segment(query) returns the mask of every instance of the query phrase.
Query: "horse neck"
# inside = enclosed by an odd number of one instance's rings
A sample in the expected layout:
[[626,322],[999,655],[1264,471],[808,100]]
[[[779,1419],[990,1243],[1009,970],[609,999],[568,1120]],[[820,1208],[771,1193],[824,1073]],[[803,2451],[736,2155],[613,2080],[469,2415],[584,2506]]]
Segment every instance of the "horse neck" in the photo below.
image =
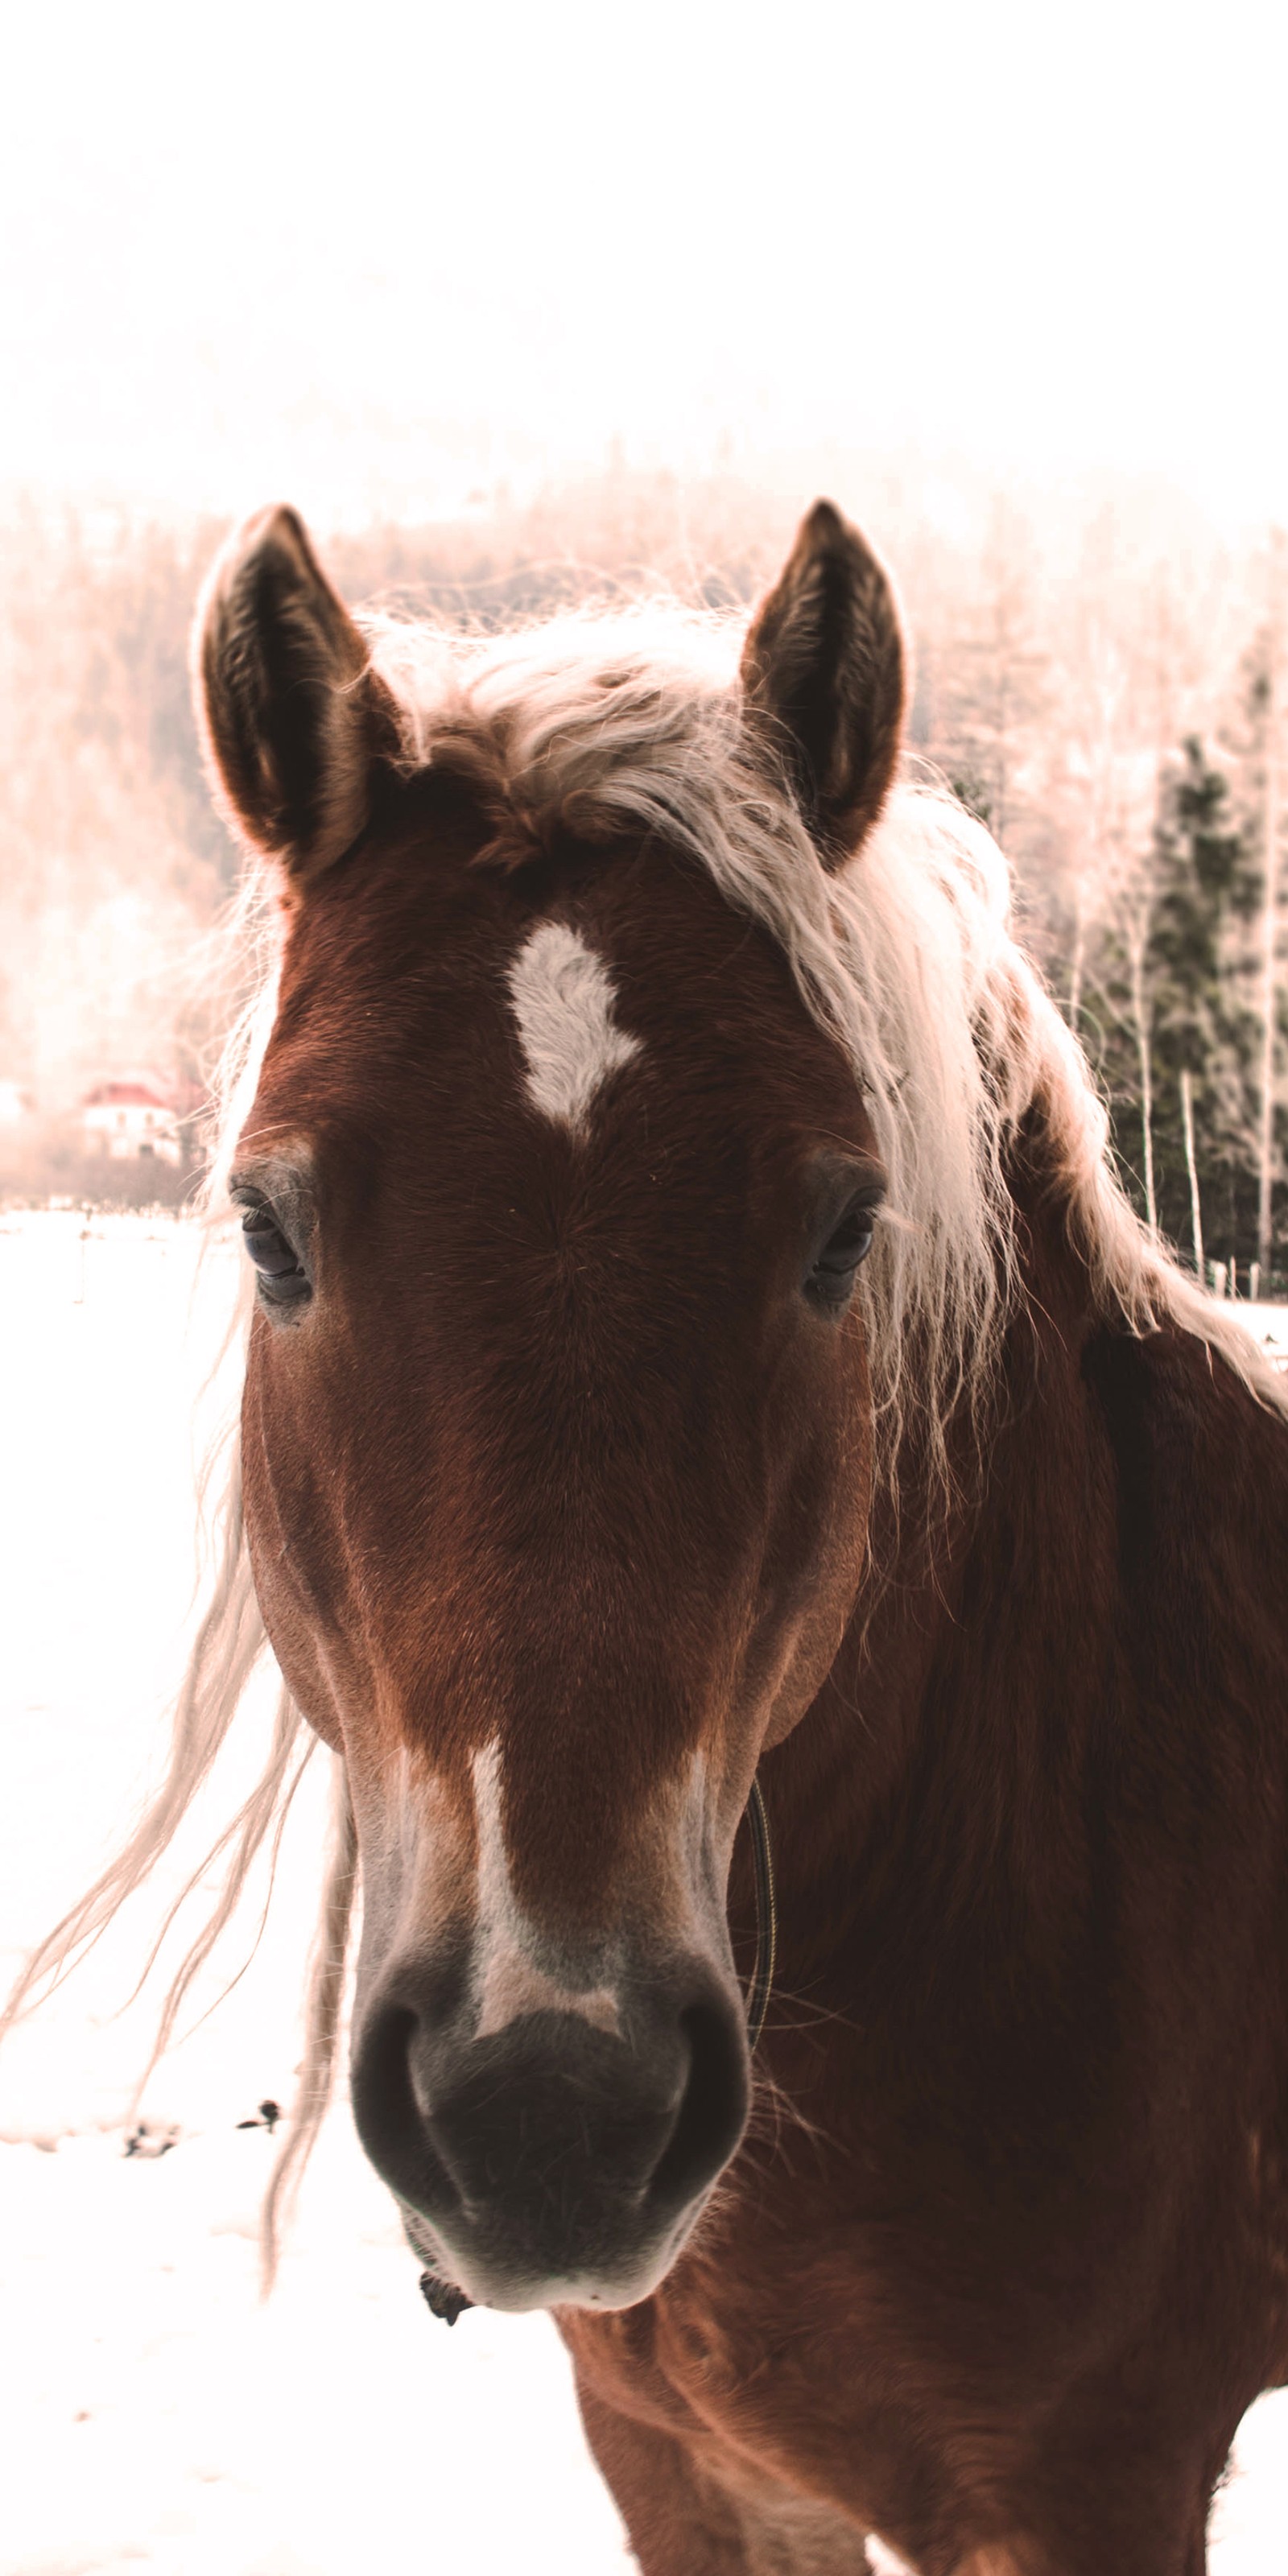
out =
[[1088,1771],[1103,1760],[1103,1684],[1115,1613],[1116,1511],[1104,1474],[1104,1436],[1080,1364],[1088,1339],[1100,1326],[1087,1276],[1036,1176],[1015,1180],[1024,1278],[984,1416],[972,1433],[958,1431],[956,1497],[946,1510],[920,1487],[915,1461],[902,1481],[898,1525],[874,1530],[873,1573],[827,1683],[805,1720],[766,1765],[788,1950],[797,1925],[813,1927],[787,1978],[804,1988],[884,1900],[905,1907],[920,1888],[940,1925],[979,1921],[981,1889],[1007,1929],[1040,1949],[1046,1924],[1055,1943],[1092,1860],[1086,1833]]

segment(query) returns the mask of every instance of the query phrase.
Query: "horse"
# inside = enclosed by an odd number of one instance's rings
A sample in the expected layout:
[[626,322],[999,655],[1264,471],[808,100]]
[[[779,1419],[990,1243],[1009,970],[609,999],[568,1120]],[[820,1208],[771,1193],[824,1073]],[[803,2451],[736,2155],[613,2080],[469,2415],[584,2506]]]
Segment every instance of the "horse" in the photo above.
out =
[[[1288,2373],[1288,1597],[1288,1403],[1250,1337],[1140,1225],[1112,1166],[1105,1115],[1077,1042],[1009,929],[1006,866],[982,825],[905,763],[906,644],[892,582],[862,535],[820,501],[748,626],[654,601],[473,637],[351,615],[289,509],[248,522],[215,564],[196,627],[196,700],[214,792],[266,893],[270,955],[231,1080],[221,1163],[254,1279],[226,1556],[180,1709],[171,1774],[130,1847],[42,1955],[57,1967],[147,1873],[216,1752],[264,1632],[285,1686],[264,1780],[231,1829],[228,1903],[315,1738],[331,1749],[339,1801],[288,2174],[326,2105],[356,1889],[362,1916],[351,2022],[352,2112],[438,2305],[550,2310],[571,2354],[583,2423],[645,2576],[860,2576],[873,2534],[920,2576],[1201,2576],[1210,2503],[1243,2410]],[[753,2058],[744,1995],[764,1946],[749,1811],[774,1858],[777,1975]]]

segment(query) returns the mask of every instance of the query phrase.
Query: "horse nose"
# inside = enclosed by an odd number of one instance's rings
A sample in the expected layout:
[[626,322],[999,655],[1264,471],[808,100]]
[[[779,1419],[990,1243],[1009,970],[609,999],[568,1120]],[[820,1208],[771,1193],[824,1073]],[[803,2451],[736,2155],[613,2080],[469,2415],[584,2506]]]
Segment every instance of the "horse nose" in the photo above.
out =
[[642,2069],[621,2042],[589,2029],[568,2015],[542,2012],[469,2049],[430,2110],[429,2125],[440,2156],[465,2208],[475,2210],[499,2201],[512,2217],[533,2220],[545,2195],[583,2192],[591,2174],[602,2196],[645,2193],[675,2134],[688,2074],[682,2049],[667,2050],[664,2060]]
[[364,2015],[353,2066],[353,2111],[365,2151],[407,2210],[427,2221],[460,2286],[496,2304],[546,2305],[572,2282],[597,2282],[608,2296],[639,2278],[721,2170],[741,2136],[748,2106],[747,2051],[739,2012],[710,1973],[699,1966],[672,1980],[667,2003],[624,2017],[624,2038],[563,2010],[530,2011],[485,2037],[465,2040],[434,2021],[432,1980],[418,2002],[415,1980],[395,1978]]

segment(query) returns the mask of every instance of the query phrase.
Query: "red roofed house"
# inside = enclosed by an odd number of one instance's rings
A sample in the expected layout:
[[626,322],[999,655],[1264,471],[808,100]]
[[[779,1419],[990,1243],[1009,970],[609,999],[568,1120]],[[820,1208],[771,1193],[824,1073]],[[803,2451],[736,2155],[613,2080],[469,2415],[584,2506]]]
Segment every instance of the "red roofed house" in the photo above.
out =
[[177,1166],[182,1157],[176,1112],[160,1087],[146,1076],[129,1075],[97,1084],[86,1096],[78,1114],[86,1151],[113,1160],[155,1159]]

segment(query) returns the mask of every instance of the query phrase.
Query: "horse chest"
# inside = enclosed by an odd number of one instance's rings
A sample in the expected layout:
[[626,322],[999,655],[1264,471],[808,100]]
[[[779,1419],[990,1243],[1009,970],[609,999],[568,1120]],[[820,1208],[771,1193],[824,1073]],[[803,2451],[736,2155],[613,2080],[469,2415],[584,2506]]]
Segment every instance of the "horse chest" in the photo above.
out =
[[[1122,2356],[1139,2343],[1163,2383],[1178,2367],[1202,2414],[1206,2368],[1200,2352],[1182,2353],[1181,2321],[1195,2286],[1195,2222],[1180,2209],[1147,2211],[1138,2192],[1080,2195],[1068,2172],[1052,2171],[1045,2200],[1020,2173],[960,2160],[950,2181],[941,2162],[933,2193],[906,2161],[883,2170],[869,2131],[860,2154],[834,2140],[832,2153],[795,2151],[796,2186],[789,2211],[758,2187],[753,2160],[661,2292],[636,2312],[577,2321],[570,2334],[581,2376],[622,2413],[676,2437],[735,2501],[760,2476],[787,2499],[805,2494],[826,2511],[811,2541],[820,2570],[848,2568],[856,2530],[911,2531],[952,2464],[953,2513],[989,2520],[996,2500],[1022,2494],[1027,2465],[1072,2400],[1106,2420],[1095,2442],[1111,2442]],[[1249,2396],[1261,2383],[1285,2286],[1276,2230],[1233,2175],[1204,2205],[1212,2277],[1242,2314],[1235,2340],[1248,2364]],[[746,2497],[767,2571],[779,2565],[773,2513]]]

